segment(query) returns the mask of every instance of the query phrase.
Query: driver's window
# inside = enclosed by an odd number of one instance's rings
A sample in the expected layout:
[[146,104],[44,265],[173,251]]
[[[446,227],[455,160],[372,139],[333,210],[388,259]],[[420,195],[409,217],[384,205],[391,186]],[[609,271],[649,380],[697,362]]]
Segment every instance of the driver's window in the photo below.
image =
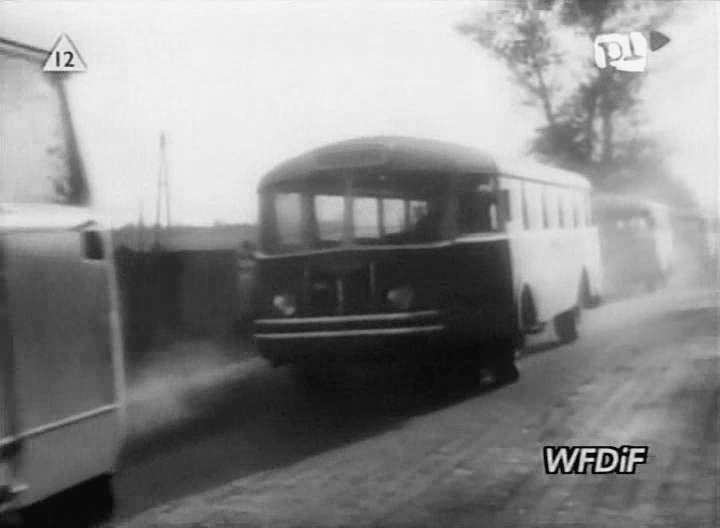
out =
[[497,231],[498,227],[497,208],[494,192],[481,186],[469,192],[460,194],[458,204],[458,230],[460,234],[484,233]]

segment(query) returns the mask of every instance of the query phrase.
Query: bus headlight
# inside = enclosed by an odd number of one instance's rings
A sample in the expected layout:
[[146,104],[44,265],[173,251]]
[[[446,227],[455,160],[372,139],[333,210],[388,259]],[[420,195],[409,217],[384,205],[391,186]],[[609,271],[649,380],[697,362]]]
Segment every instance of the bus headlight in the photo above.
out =
[[411,287],[404,286],[402,287],[394,288],[388,291],[386,298],[393,308],[397,310],[404,311],[409,309],[414,299],[414,293]]
[[284,316],[292,316],[296,311],[296,302],[295,298],[292,294],[284,293],[273,296],[273,306],[278,312]]

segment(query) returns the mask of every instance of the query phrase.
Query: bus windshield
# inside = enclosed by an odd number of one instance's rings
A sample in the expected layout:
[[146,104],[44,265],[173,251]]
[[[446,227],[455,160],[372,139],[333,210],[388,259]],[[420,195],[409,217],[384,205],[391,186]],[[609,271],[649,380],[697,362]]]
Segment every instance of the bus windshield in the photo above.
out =
[[447,178],[432,174],[368,174],[356,173],[351,175],[319,174],[307,179],[301,186],[284,186],[271,190],[266,198],[267,210],[265,217],[266,228],[265,249],[275,253],[331,248],[346,244],[365,246],[420,244],[442,240],[442,226],[448,195]]
[[656,230],[658,226],[657,218],[648,210],[639,210],[615,210],[607,212],[600,212],[598,215],[598,220],[604,228],[618,233],[633,234],[642,234],[649,233]]

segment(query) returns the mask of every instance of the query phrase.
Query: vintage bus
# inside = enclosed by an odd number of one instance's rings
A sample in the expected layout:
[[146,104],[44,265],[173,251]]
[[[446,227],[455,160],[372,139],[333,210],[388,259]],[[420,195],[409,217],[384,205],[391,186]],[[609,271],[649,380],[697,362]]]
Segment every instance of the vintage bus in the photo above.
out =
[[119,304],[110,236],[92,209],[91,192],[80,155],[61,78],[41,71],[48,52],[6,40],[0,40],[0,243],[0,469],[0,514],[28,513],[26,507],[82,483],[91,496],[86,508],[111,508],[111,479],[123,440],[124,377]]
[[597,193],[592,198],[593,214],[598,226],[604,273],[605,292],[618,295],[628,293],[638,289],[653,291],[666,285],[672,274],[674,255],[673,219],[677,217],[673,210],[667,206],[654,201],[632,196],[607,193]]
[[255,339],[260,353],[275,365],[294,364],[302,373],[327,371],[342,362],[370,359],[479,359],[488,363],[500,381],[514,381],[518,376],[514,355],[525,334],[539,331],[551,321],[562,343],[576,340],[581,309],[601,292],[598,234],[590,219],[590,184],[583,176],[529,162],[502,162],[472,148],[425,139],[398,137],[375,137],[350,140],[319,148],[283,163],[266,175],[259,185],[261,234],[257,262]]

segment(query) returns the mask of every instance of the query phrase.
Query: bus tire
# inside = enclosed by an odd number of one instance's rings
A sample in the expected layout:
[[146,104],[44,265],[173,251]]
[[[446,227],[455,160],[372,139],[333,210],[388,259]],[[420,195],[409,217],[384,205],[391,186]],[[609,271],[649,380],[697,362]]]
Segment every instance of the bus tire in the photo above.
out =
[[115,507],[115,501],[113,489],[113,473],[106,473],[88,480],[69,489],[63,490],[59,494],[30,505],[18,511],[19,526],[23,528],[49,528],[71,526],[95,526],[109,521],[112,517]]
[[583,271],[581,282],[580,291],[580,301],[579,306],[584,309],[588,308],[592,308],[596,306],[596,300],[591,291],[590,284],[587,273]]
[[500,340],[495,345],[495,359],[493,367],[494,375],[496,383],[501,385],[513,383],[519,380],[520,374],[516,364],[516,353],[517,347],[515,343],[515,339],[509,338]]
[[578,326],[580,315],[580,310],[577,306],[570,309],[557,315],[553,320],[555,332],[559,341],[563,344],[568,344],[577,340],[579,336],[578,330]]
[[317,360],[308,360],[295,363],[291,365],[293,376],[298,382],[304,393],[309,397],[313,397],[325,395],[337,386],[336,371],[331,363]]
[[0,514],[0,528],[24,528],[23,524],[24,522],[21,514],[16,511],[7,511]]
[[104,521],[111,517],[115,508],[115,500],[113,486],[113,473],[107,473],[93,479],[84,484],[88,507],[91,511],[88,512],[92,519],[96,521]]
[[532,334],[542,332],[542,326],[538,320],[536,306],[532,295],[527,287],[524,287],[520,299],[519,313],[521,333],[523,334]]

